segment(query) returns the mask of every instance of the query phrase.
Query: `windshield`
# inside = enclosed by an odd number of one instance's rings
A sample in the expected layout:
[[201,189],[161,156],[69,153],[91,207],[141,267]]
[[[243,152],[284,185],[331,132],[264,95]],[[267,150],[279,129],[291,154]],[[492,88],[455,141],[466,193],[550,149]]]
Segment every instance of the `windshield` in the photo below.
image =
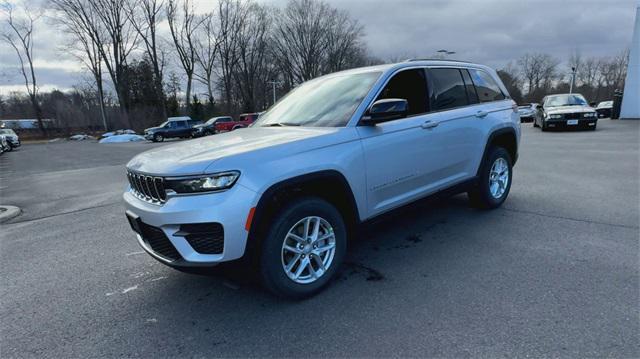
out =
[[167,126],[169,122],[167,121],[164,122],[157,127],[163,127]]
[[547,98],[544,104],[545,107],[570,106],[575,105],[587,106],[588,104],[582,95],[576,94],[569,94],[565,95],[561,95],[553,96]]
[[15,134],[13,130],[9,129],[0,129],[0,134],[4,134],[13,135]]
[[365,73],[349,74],[323,77],[309,81],[297,87],[271,108],[255,122],[254,126],[299,126],[322,127],[336,127],[345,126],[356,109],[380,75],[380,72],[367,72]]

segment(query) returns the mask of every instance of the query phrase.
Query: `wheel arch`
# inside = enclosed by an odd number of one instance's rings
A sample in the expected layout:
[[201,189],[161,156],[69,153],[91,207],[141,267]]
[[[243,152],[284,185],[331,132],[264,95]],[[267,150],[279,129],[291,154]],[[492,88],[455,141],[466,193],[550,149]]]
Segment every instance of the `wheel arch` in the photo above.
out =
[[515,129],[511,127],[508,127],[495,130],[489,135],[485,145],[481,163],[477,171],[477,175],[480,175],[480,171],[483,167],[485,163],[488,152],[491,147],[496,145],[504,148],[508,151],[511,157],[513,166],[516,163],[518,158],[518,144],[517,137]]
[[256,205],[249,230],[247,247],[249,252],[255,252],[261,241],[270,221],[284,205],[297,198],[309,196],[318,197],[327,201],[336,207],[342,215],[349,231],[353,230],[360,221],[360,216],[354,194],[345,176],[337,170],[323,170],[285,179],[272,185],[262,193]]

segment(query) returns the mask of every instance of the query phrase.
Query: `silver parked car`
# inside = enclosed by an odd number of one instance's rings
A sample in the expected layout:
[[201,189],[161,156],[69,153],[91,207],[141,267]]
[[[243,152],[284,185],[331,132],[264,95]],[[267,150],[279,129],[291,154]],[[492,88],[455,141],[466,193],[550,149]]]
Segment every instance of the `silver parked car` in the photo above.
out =
[[0,129],[0,135],[3,135],[6,139],[6,140],[10,147],[10,150],[14,150],[13,149],[21,146],[21,143],[19,137],[14,131],[13,129],[9,129],[4,128]]

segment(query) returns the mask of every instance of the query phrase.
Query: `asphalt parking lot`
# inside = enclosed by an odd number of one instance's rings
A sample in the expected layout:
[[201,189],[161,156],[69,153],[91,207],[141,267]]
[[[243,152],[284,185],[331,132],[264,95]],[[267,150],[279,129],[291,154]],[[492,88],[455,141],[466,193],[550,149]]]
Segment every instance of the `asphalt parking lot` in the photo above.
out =
[[597,132],[541,132],[524,123],[520,159],[516,167],[510,196],[502,209],[486,212],[469,209],[465,196],[418,203],[366,226],[350,247],[346,266],[337,280],[322,294],[302,302],[279,301],[229,267],[210,277],[184,274],[161,265],[140,250],[125,219],[121,196],[125,187],[124,164],[135,154],[159,144],[139,143],[105,145],[67,142],[23,146],[18,151],[0,156],[0,203],[21,206],[23,214],[0,226],[0,357],[78,357],[307,356],[552,357],[640,357],[639,193],[640,129],[639,122],[600,120]]

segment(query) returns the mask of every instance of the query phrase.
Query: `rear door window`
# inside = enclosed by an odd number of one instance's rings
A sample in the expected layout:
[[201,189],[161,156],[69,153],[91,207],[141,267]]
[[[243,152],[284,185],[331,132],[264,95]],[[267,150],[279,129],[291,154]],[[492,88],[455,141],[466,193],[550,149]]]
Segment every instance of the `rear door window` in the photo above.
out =
[[423,69],[411,69],[404,70],[396,74],[392,77],[378,96],[376,100],[395,98],[407,100],[409,107],[409,116],[420,114],[428,112],[428,102],[426,77]]
[[432,85],[432,90],[430,93],[431,107],[433,111],[444,110],[468,105],[468,100],[464,82],[460,70],[453,68],[434,68],[428,70]]
[[473,69],[468,69],[476,89],[480,102],[488,102],[502,100],[506,98],[502,91],[493,78],[486,72],[481,70]]

